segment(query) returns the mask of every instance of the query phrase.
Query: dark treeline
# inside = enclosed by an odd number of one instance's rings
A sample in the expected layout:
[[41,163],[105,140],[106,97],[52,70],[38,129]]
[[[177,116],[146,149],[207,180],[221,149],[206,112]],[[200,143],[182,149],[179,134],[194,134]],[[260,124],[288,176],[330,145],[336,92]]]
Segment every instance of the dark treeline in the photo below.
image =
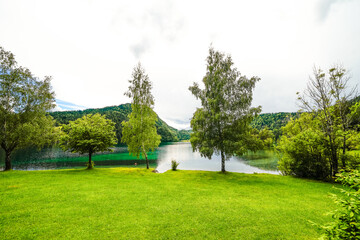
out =
[[[128,121],[128,116],[131,112],[131,104],[129,103],[127,104],[122,104],[118,106],[113,106],[95,109],[90,109],[74,111],[67,111],[51,112],[50,114],[56,121],[56,125],[67,124],[71,121],[73,121],[84,116],[88,114],[94,114],[98,113],[104,115],[115,123],[116,136],[120,144],[122,133],[122,128],[121,121]],[[190,131],[186,130],[178,130],[168,125],[168,124],[158,117],[156,124],[157,132],[161,137],[161,142],[173,142],[190,139]]]

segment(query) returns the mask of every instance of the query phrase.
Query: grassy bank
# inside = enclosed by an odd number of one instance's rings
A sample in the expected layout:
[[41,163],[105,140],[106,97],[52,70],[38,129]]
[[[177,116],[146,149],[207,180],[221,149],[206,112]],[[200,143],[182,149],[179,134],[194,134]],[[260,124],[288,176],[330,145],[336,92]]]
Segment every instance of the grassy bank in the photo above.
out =
[[308,220],[320,223],[331,221],[330,216],[324,215],[335,207],[328,194],[338,192],[333,189],[331,184],[280,176],[261,174],[252,175],[235,173],[222,174],[215,172],[187,171],[169,171],[159,175],[145,169],[132,168],[105,168],[90,170],[17,171],[0,172],[0,234],[3,239],[315,239],[320,235]]

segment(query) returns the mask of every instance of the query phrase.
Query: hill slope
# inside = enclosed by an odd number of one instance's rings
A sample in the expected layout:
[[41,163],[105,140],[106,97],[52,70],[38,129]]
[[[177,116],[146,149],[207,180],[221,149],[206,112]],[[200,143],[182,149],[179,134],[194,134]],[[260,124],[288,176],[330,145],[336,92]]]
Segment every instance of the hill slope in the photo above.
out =
[[[103,108],[95,109],[91,109],[72,111],[51,112],[50,114],[56,121],[56,125],[66,124],[88,114],[94,114],[98,113],[104,115],[109,119],[115,122],[116,135],[120,143],[122,135],[122,128],[121,121],[128,121],[128,116],[131,112],[131,104],[128,103],[117,106],[112,106]],[[157,132],[162,138],[162,142],[172,142],[184,140],[188,140],[190,137],[189,131],[185,130],[180,131],[168,125],[168,124],[158,117],[156,124]]]

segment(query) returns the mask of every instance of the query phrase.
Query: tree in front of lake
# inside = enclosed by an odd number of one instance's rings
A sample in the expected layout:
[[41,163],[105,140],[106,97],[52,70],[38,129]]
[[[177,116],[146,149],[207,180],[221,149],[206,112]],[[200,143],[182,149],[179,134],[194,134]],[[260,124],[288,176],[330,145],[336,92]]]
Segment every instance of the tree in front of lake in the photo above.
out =
[[62,135],[60,139],[60,144],[61,148],[65,151],[70,151],[74,153],[78,153],[83,154],[87,153],[89,157],[88,164],[87,163],[88,169],[93,169],[92,155],[97,152],[112,151],[111,147],[115,145],[117,141],[115,130],[115,123],[110,120],[99,114],[88,114],[74,121],[70,121],[69,124],[62,126]]
[[133,69],[132,78],[129,82],[130,83],[129,90],[124,94],[132,99],[131,105],[132,111],[129,115],[129,121],[122,121],[123,128],[121,141],[127,144],[129,153],[139,158],[141,155],[145,157],[148,170],[149,168],[149,162],[147,152],[155,150],[160,144],[161,136],[157,134],[155,125],[157,118],[157,114],[153,111],[154,99],[151,93],[152,85],[147,74],[145,72],[140,63]]
[[17,149],[27,146],[32,145],[40,147],[44,145],[52,143],[56,140],[58,131],[54,126],[54,121],[52,117],[48,116],[47,111],[51,110],[55,105],[54,93],[51,89],[51,77],[45,77],[44,80],[40,80],[31,73],[29,69],[19,66],[18,65],[12,53],[0,47],[0,139],[0,144],[5,152],[5,170],[12,170],[11,157],[12,153]]
[[261,111],[260,107],[255,108],[251,107],[253,89],[260,78],[256,77],[248,78],[240,73],[237,69],[233,67],[233,62],[231,56],[226,56],[210,47],[207,59],[207,69],[206,74],[203,79],[205,89],[200,89],[199,85],[195,82],[189,89],[196,98],[201,100],[202,107],[196,110],[191,121],[191,126],[193,130],[190,140],[194,151],[199,151],[201,155],[210,159],[214,153],[221,154],[221,171],[225,173],[225,160],[236,154],[243,154],[247,149],[246,143],[250,130],[250,123],[255,115]]

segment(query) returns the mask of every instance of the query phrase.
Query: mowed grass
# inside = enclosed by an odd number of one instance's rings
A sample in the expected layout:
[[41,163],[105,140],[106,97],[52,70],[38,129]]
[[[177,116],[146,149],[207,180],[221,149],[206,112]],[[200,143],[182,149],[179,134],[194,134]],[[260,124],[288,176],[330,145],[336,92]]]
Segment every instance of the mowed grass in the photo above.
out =
[[325,214],[336,207],[328,193],[337,193],[332,184],[275,175],[207,172],[203,171],[171,171],[161,174],[157,174],[145,169],[133,168],[100,168],[92,170],[11,171],[0,173],[0,235],[2,239],[317,239],[320,233],[307,220],[322,224],[331,221],[331,216]]

